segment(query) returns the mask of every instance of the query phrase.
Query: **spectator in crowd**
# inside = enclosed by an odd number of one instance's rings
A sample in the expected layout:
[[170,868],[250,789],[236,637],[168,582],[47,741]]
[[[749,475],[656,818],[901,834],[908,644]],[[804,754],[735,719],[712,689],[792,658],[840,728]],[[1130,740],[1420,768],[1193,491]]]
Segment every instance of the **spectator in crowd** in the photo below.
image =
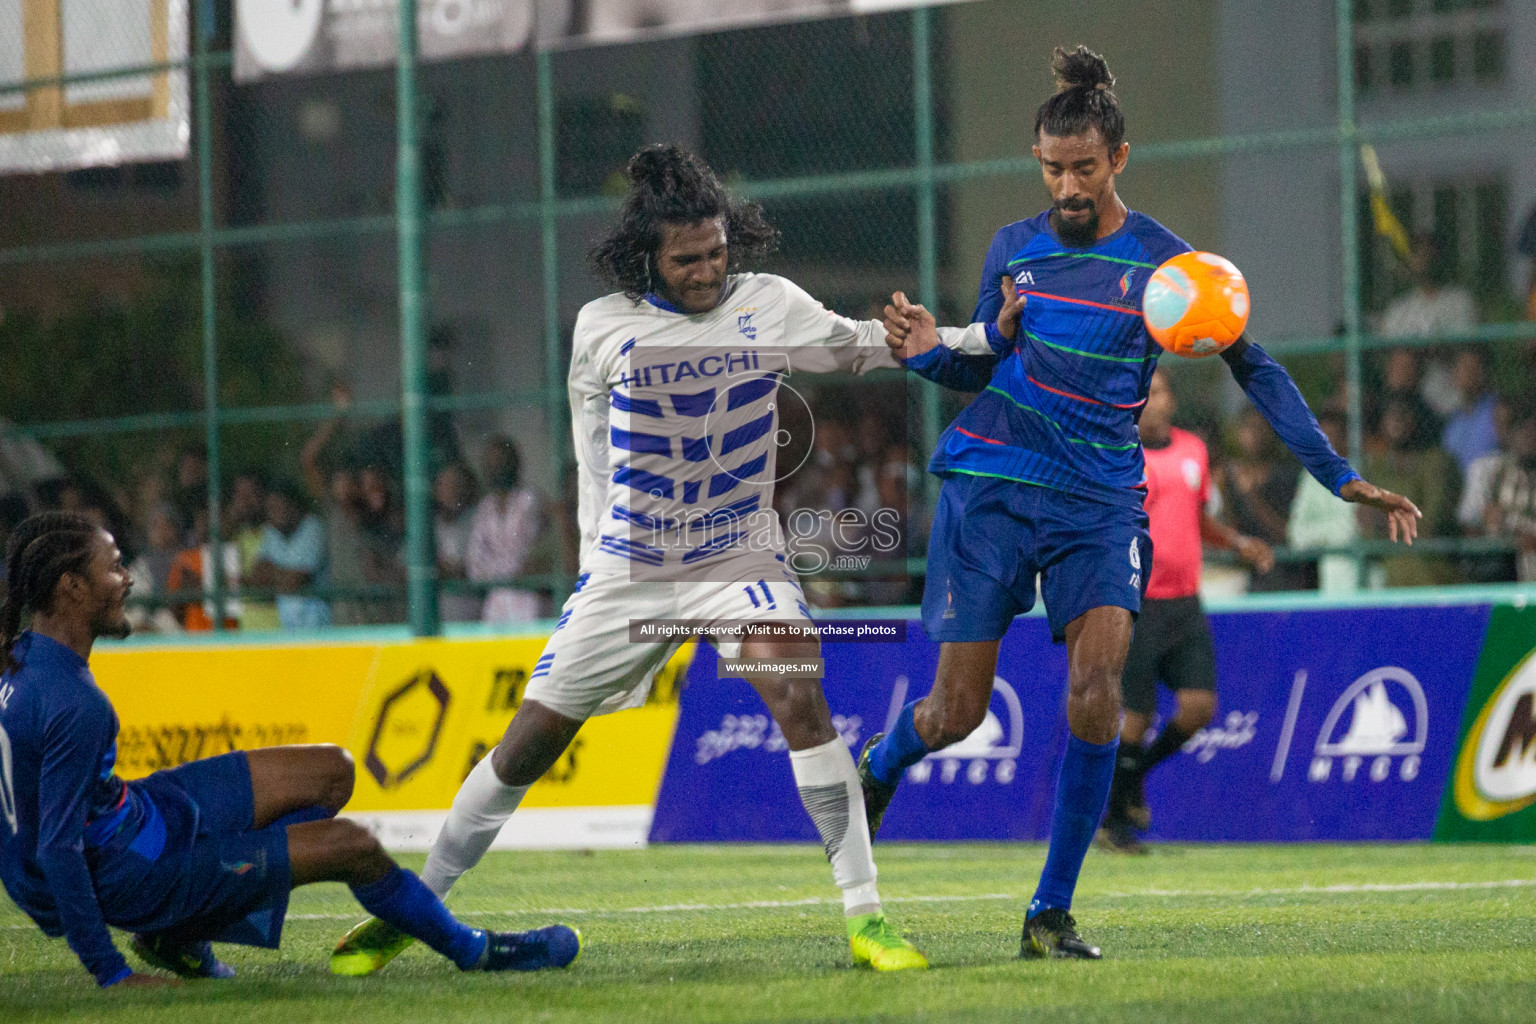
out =
[[895,439],[895,431],[890,429],[884,417],[872,410],[866,410],[859,418],[854,431],[853,441],[857,454],[855,498],[853,505],[866,515],[881,507],[879,474],[885,469],[887,449]]
[[223,510],[223,538],[236,545],[240,555],[242,570],[247,572],[254,563],[256,551],[259,547],[264,517],[265,489],[262,477],[258,472],[244,471],[234,476]]
[[59,490],[56,503],[59,510],[84,515],[102,528],[110,528],[109,519],[99,501],[92,498],[85,483],[75,480],[70,480],[65,482]]
[[[1452,268],[1435,236],[1427,232],[1414,235],[1410,258],[1411,289],[1391,302],[1383,313],[1377,333],[1386,338],[1431,338],[1470,332],[1477,326],[1477,311],[1471,294],[1467,289],[1451,284]],[[1457,406],[1457,396],[1445,359],[1431,361],[1421,380],[1421,394],[1427,404],[1441,417],[1449,416]]]
[[[1290,510],[1286,538],[1290,547],[1301,550],[1342,547],[1353,544],[1360,536],[1354,507],[1337,497],[1308,473],[1302,472]],[[1355,557],[1333,554],[1320,557],[1318,563],[1318,590],[1324,593],[1342,593],[1358,590],[1361,566]],[[1346,421],[1336,413],[1326,412],[1319,416],[1319,424],[1336,451],[1346,450]],[[1423,407],[1416,393],[1409,392],[1409,396],[1399,395],[1400,400]]]
[[1458,411],[1446,422],[1440,445],[1454,457],[1461,471],[1465,473],[1474,460],[1498,449],[1498,438],[1495,411],[1498,398],[1487,389],[1486,368],[1483,353],[1467,346],[1458,353],[1454,366],[1453,380],[1460,399]]
[[1509,429],[1509,452],[1494,475],[1485,512],[1486,529],[1489,535],[1512,540],[1517,546],[1516,576],[1520,582],[1536,582],[1536,414],[1527,413]]
[[325,529],[320,519],[306,510],[306,503],[299,487],[289,482],[282,482],[272,486],[267,495],[267,520],[251,579],[253,586],[279,591],[276,605],[283,629],[317,628],[331,624],[330,609],[326,602],[303,593],[311,587],[326,585],[325,566],[326,544]]
[[340,626],[362,625],[369,621],[367,602],[364,593],[369,583],[362,526],[363,510],[357,471],[334,458],[332,448],[352,403],[351,393],[343,384],[332,388],[332,399],[335,415],[321,423],[300,453],[300,462],[307,490],[319,505],[325,529],[325,561],[329,585],[335,592],[331,601],[331,623]]
[[406,579],[404,556],[404,521],[394,482],[383,467],[365,464],[358,470],[357,478],[360,515],[359,524],[364,578],[371,589],[388,588],[389,593],[368,597],[364,607],[364,620],[371,624],[403,621],[405,617],[404,594]]
[[468,470],[462,463],[452,462],[439,470],[433,482],[434,528],[438,577],[440,586],[439,615],[442,622],[476,621],[481,617],[483,601],[474,594],[453,589],[453,584],[467,580],[466,560],[475,516],[474,482]]
[[[1486,534],[1486,511],[1492,491],[1495,476],[1507,459],[1513,412],[1511,404],[1500,397],[1494,409],[1494,423],[1499,445],[1495,450],[1477,458],[1466,469],[1457,510],[1457,524],[1465,537],[1480,537]],[[1514,566],[1510,556],[1501,552],[1467,555],[1459,559],[1462,581],[1476,583],[1504,582],[1514,578]]]
[[[214,581],[207,568],[212,565],[211,546],[208,536],[208,515],[205,507],[194,519],[187,546],[177,554],[172,563],[169,578],[169,592],[211,591]],[[224,580],[223,613],[223,629],[240,628],[241,606],[237,596],[241,575],[240,554],[236,544],[226,541],[221,544]],[[217,612],[214,598],[210,595],[200,600],[189,600],[176,606],[173,610],[182,629],[191,632],[212,631]]]
[[[247,579],[252,573],[260,547],[265,521],[265,507],[266,489],[264,477],[258,471],[243,471],[233,478],[224,511],[224,536],[236,549],[238,556],[238,578]],[[241,629],[267,631],[279,629],[280,625],[275,603],[268,601],[244,601],[239,614]]]
[[[862,510],[870,517],[866,524],[866,549],[860,553],[869,555],[873,561],[900,561],[914,555],[920,555],[926,546],[929,525],[921,508],[914,508],[912,491],[921,485],[921,472],[908,461],[905,444],[890,444],[871,468],[877,491],[873,506]],[[863,595],[869,604],[881,606],[921,602],[921,588],[915,578],[904,570],[869,581]]]
[[[1297,487],[1299,468],[1281,461],[1273,431],[1257,409],[1250,407],[1244,410],[1236,428],[1237,456],[1221,465],[1218,483],[1227,520],[1239,533],[1258,538],[1272,546],[1281,546],[1286,542],[1287,518]],[[1292,565],[1278,564],[1268,572],[1253,571],[1249,587],[1252,591],[1297,590],[1306,584],[1305,573]]]
[[[1453,534],[1455,502],[1459,477],[1453,458],[1440,447],[1415,448],[1413,442],[1418,430],[1415,404],[1396,399],[1385,406],[1378,425],[1378,441],[1365,458],[1361,473],[1380,487],[1412,494],[1422,513],[1419,529],[1420,538],[1443,537]],[[1454,582],[1454,574],[1447,559],[1409,555],[1392,555],[1381,562],[1381,582],[1388,586],[1420,586]],[[1362,534],[1372,538],[1386,537],[1385,517],[1362,511]]]
[[163,455],[156,453],[143,463],[135,466],[133,472],[133,481],[128,490],[128,513],[131,524],[130,536],[135,551],[141,550],[146,541],[149,520],[161,505],[169,503],[173,505],[168,479],[169,469],[159,464],[172,458],[168,452]]
[[[822,412],[822,403],[817,402],[812,447],[802,466],[789,477],[787,485],[779,489],[776,501],[781,521],[790,535],[790,551],[793,562],[802,571],[820,558],[819,551],[834,559],[843,554],[855,554],[838,541],[843,531],[834,529],[832,516],[852,508],[858,499],[858,462],[860,450],[850,426],[835,414]],[[810,605],[817,607],[840,607],[859,599],[860,587],[852,581],[833,579],[811,572],[802,576],[802,585]],[[792,468],[785,465],[779,472]]]
[[198,508],[206,507],[208,501],[209,467],[206,449],[200,445],[191,445],[181,450],[176,459],[174,481],[170,498],[179,511],[184,522],[190,523]]
[[[803,464],[793,472],[787,487],[781,488],[781,515],[792,514],[795,509],[825,510],[835,512],[853,506],[858,496],[857,466],[859,451],[852,430],[846,423],[832,415],[816,415],[811,449]],[[781,473],[794,467],[785,466],[780,468]]]
[[142,595],[161,595],[166,592],[171,565],[182,542],[184,531],[179,509],[167,502],[152,510],[147,526],[145,547],[130,567],[135,589]]
[[360,490],[356,471],[349,466],[337,466],[326,478],[325,498],[321,505],[326,531],[326,553],[327,577],[334,592],[331,602],[333,624],[348,626],[363,625],[369,621],[366,591],[369,585],[362,525],[363,513]]
[[[535,490],[521,486],[519,449],[510,438],[492,437],[485,446],[486,493],[476,508],[466,558],[468,579],[484,584],[509,580],[522,573],[544,525],[544,503]],[[541,611],[538,593],[509,586],[495,586],[486,595],[481,616],[484,621],[501,623],[535,620]]]
[[1481,535],[1485,528],[1484,512],[1492,489],[1493,477],[1505,460],[1513,414],[1511,404],[1500,397],[1496,402],[1493,412],[1493,424],[1498,444],[1493,450],[1473,460],[1466,469],[1456,520],[1465,534],[1472,536]]
[[1402,400],[1415,406],[1416,420],[1419,424],[1418,433],[1414,441],[1414,447],[1427,448],[1439,442],[1444,425],[1442,417],[1431,409],[1421,395],[1420,354],[1414,349],[1405,347],[1388,350],[1383,368],[1380,392],[1367,394],[1368,422],[1374,422],[1379,418],[1381,410],[1389,401]]
[[144,548],[129,567],[135,597],[152,601],[150,606],[139,605],[129,618],[135,629],[147,632],[176,632],[180,627],[174,611],[162,603],[169,590],[172,567],[182,544],[184,532],[179,510],[169,502],[163,502],[150,512]]

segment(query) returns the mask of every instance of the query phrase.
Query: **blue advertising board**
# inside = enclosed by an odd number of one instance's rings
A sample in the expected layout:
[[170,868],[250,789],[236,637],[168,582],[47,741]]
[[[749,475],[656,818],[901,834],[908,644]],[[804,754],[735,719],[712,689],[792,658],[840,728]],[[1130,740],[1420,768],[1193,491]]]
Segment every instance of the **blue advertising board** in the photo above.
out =
[[[1147,779],[1153,839],[1236,841],[1416,840],[1432,837],[1441,795],[1452,766],[1463,707],[1488,621],[1489,606],[1232,613],[1213,616],[1219,673],[1217,718]],[[988,717],[970,737],[911,768],[883,822],[882,840],[1040,840],[1048,834],[1056,767],[1066,740],[1066,654],[1050,640],[1044,618],[1019,618],[1003,640]],[[816,841],[815,829],[799,803],[783,738],[750,685],[739,679],[717,679],[714,651],[704,648],[692,666],[652,826],[651,841]],[[826,695],[839,733],[855,753],[870,734],[886,729],[903,704],[930,689],[939,651],[913,622],[906,643],[838,643],[824,645]],[[1160,711],[1171,712],[1171,697],[1162,693]]]

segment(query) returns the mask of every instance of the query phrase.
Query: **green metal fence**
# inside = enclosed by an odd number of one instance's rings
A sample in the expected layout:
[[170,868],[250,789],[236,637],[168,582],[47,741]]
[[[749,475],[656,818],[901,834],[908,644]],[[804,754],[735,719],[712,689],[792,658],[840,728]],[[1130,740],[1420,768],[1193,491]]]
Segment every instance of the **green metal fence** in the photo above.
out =
[[[211,2],[196,2],[190,61],[4,85],[0,94],[176,68],[192,76],[197,226],[119,236],[40,240],[0,249],[0,267],[46,275],[97,261],[146,261],[196,253],[202,336],[202,408],[63,420],[35,416],[9,428],[14,434],[52,442],[197,431],[208,449],[209,542],[218,550],[228,430],[321,421],[335,412],[326,402],[224,404],[220,362],[221,289],[240,254],[311,245],[359,246],[396,238],[400,398],[358,402],[354,416],[402,419],[410,623],[418,635],[438,630],[428,469],[428,419],[432,414],[541,408],[548,440],[547,480],[567,452],[563,351],[572,296],[590,297],[590,285],[569,280],[569,255],[619,203],[602,185],[571,185],[572,163],[562,163],[562,119],[584,116],[578,107],[563,107],[560,84],[606,62],[611,49],[547,52],[465,64],[419,64],[413,34],[404,32],[392,83],[395,120],[393,209],[359,209],[328,216],[218,218],[218,179],[228,180],[235,159],[228,137],[217,153],[215,103],[228,107],[251,89],[230,82],[229,11]],[[817,154],[791,123],[761,138],[762,148],[800,148],[803,159],[777,161],[760,153],[721,170],[754,163],[766,173],[731,172],[734,189],[811,224],[837,206],[901,211],[902,253],[891,261],[924,303],[958,318],[966,313],[970,253],[949,259],[942,233],[955,190],[1037,174],[1021,129],[1017,155],[973,160],[947,158],[945,28],[953,10],[920,8],[877,16],[734,32],[688,46],[696,83],[730,75],[730,53],[746,55],[776,34],[835,39],[847,28],[909,41],[909,67],[895,74],[874,58],[859,73],[877,84],[891,127],[879,152]],[[1347,387],[1350,453],[1357,461],[1363,451],[1362,370],[1366,351],[1405,342],[1372,337],[1366,329],[1361,288],[1357,160],[1359,145],[1536,127],[1536,106],[1360,124],[1356,117],[1354,64],[1356,0],[1336,0],[1337,118],[1332,124],[1290,130],[1149,142],[1135,148],[1137,166],[1304,150],[1338,162],[1343,335],[1270,339],[1269,348],[1282,358],[1343,352]],[[431,393],[426,368],[433,243],[493,231],[513,250],[528,242],[538,261],[537,373],[522,374],[515,388],[482,388],[456,394]],[[424,160],[433,156],[422,107],[433,83],[499,71],[533,78],[533,104],[517,110],[513,126],[486,124],[486,133],[533,127],[531,174],[461,202],[433,202]],[[908,405],[920,451],[930,452],[953,404],[934,387],[915,388]],[[1473,333],[1423,342],[1488,342],[1528,337],[1528,326],[1491,323]],[[890,242],[867,224],[854,224],[870,236],[854,243],[872,251]],[[211,597],[217,607],[229,596],[216,558]],[[575,568],[566,564],[548,579],[558,593]],[[400,0],[401,24],[414,25],[415,0]],[[834,244],[818,259],[830,266],[844,258]],[[705,139],[704,151],[740,145]],[[846,54],[824,51],[822,60],[838,63]],[[370,82],[383,89],[387,77],[373,71]],[[792,236],[783,259],[795,259]]]

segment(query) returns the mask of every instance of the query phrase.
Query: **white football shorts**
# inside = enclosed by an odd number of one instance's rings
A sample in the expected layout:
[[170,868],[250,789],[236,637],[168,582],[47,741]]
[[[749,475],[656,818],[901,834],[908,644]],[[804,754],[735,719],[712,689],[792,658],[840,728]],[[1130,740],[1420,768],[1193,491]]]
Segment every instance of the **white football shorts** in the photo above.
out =
[[[701,626],[727,621],[809,621],[810,613],[798,580],[781,555],[768,550],[742,562],[735,583],[633,581],[626,572],[584,574],[563,608],[556,627],[530,677],[523,699],[535,700],[562,715],[578,720],[639,706],[645,702],[655,674],[687,638],[638,641],[631,637],[631,620],[688,620]],[[722,658],[738,658],[742,644],[739,639],[712,640]]]

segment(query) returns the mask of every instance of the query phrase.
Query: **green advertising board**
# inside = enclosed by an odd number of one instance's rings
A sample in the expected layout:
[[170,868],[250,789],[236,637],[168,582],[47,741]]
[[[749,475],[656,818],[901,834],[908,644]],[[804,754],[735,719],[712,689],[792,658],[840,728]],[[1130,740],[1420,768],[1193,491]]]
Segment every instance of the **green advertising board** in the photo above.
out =
[[1443,796],[1434,838],[1442,841],[1536,842],[1536,608],[1495,604],[1462,718],[1455,762]]

